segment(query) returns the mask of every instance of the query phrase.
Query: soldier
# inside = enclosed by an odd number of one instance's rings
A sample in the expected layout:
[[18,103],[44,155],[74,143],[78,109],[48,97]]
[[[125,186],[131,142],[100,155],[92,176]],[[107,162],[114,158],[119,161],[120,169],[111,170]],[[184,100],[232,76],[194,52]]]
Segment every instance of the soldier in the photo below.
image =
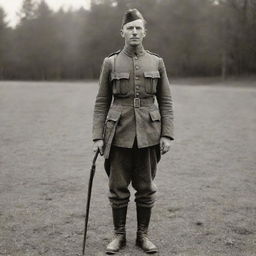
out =
[[[151,210],[155,201],[156,186],[154,182],[157,164],[160,159],[160,155],[168,152],[173,138],[173,117],[171,93],[164,63],[161,57],[144,49],[142,43],[146,33],[144,18],[137,9],[130,9],[125,14],[122,21],[121,34],[126,44],[123,49],[111,54],[104,60],[99,81],[99,88],[95,104],[93,123],[93,131],[94,151],[98,151],[105,156],[105,168],[109,178],[109,198],[112,208],[114,228],[114,239],[107,245],[106,254],[114,254],[122,248],[126,243],[125,229],[127,208],[130,195],[128,188],[130,182],[136,191],[135,196],[137,215],[137,234],[136,245],[140,247],[147,253],[155,253],[159,250],[149,239],[147,234],[151,215]],[[158,107],[154,103],[157,99]]]

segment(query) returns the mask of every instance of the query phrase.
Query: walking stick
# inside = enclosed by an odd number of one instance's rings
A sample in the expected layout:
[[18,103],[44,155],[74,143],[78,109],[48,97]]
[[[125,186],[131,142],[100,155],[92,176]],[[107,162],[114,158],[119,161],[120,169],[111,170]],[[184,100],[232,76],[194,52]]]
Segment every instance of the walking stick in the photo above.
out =
[[99,152],[99,149],[98,149],[94,156],[92,163],[91,169],[90,171],[90,175],[88,187],[87,200],[86,208],[85,223],[84,230],[83,247],[83,256],[85,251],[86,238],[87,232],[87,228],[89,216],[89,211],[91,198],[91,194],[93,181],[94,176],[96,167],[96,163],[95,165]]

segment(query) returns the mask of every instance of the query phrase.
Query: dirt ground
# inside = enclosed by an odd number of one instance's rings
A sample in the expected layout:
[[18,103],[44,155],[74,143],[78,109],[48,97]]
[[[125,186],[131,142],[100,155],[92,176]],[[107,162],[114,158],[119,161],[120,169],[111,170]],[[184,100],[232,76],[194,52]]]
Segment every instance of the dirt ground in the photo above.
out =
[[[256,80],[248,86],[241,81],[241,86],[228,86],[212,83],[208,85],[172,85],[175,116],[175,140],[169,153],[163,156],[158,168],[156,182],[158,189],[157,202],[153,212],[150,236],[159,247],[161,256],[256,256]],[[92,156],[91,132],[93,104],[97,88],[96,82],[51,82],[0,82],[0,255],[19,256],[70,256],[81,255],[87,186]],[[111,211],[107,198],[107,177],[103,169],[103,158],[98,159],[93,191],[86,252],[87,256],[104,256],[104,249],[111,237],[112,226]],[[135,207],[132,196],[128,211],[127,228],[128,243],[126,248],[116,255],[131,256],[139,256],[145,254],[134,246],[136,227]]]

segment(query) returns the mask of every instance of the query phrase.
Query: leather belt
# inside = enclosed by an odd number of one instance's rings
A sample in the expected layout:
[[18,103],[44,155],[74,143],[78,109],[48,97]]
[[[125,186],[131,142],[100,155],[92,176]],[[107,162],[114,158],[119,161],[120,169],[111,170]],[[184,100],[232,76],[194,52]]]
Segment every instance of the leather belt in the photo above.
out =
[[134,97],[136,98],[114,98],[113,104],[115,104],[125,106],[133,106],[135,108],[143,107],[145,106],[149,106],[153,104],[154,102],[154,97],[140,98]]

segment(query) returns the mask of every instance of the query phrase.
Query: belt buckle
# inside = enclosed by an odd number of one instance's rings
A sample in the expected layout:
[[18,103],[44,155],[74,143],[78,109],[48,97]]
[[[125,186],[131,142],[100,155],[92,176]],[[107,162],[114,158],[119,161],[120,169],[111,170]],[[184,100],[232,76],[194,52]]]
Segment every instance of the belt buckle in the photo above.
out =
[[134,98],[134,106],[135,108],[139,108],[140,106],[140,98]]

